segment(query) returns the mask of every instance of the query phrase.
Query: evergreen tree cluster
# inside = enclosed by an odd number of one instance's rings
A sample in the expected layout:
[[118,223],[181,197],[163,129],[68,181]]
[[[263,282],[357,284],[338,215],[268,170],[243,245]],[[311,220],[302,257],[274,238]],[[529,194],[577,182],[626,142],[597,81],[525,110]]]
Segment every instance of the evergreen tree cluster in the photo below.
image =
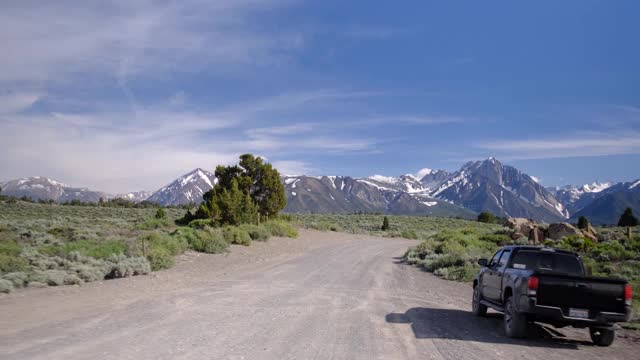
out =
[[477,220],[478,222],[487,223],[496,223],[497,219],[495,215],[489,212],[483,211],[485,212],[482,212],[478,215]]
[[633,211],[631,208],[627,208],[621,216],[618,223],[618,226],[625,227],[631,227],[638,226],[639,222],[638,218],[633,215]]
[[584,216],[580,216],[577,224],[578,229],[588,229],[589,225],[589,223],[588,219]]
[[189,210],[181,222],[186,223],[196,219],[209,219],[221,225],[236,225],[250,223],[258,223],[262,220],[266,220],[278,214],[286,205],[286,199],[284,187],[281,181],[279,172],[268,163],[264,162],[262,158],[249,154],[241,155],[239,164],[231,166],[216,166],[215,175],[218,181],[212,189],[203,195],[203,202],[193,215]]

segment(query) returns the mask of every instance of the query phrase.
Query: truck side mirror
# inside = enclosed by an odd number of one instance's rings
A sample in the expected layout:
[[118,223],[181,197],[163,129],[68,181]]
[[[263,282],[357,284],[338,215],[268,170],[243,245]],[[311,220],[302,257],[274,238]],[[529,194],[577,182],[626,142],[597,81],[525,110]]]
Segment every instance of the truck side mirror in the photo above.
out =
[[478,264],[483,267],[486,267],[488,263],[488,260],[483,258],[478,260]]

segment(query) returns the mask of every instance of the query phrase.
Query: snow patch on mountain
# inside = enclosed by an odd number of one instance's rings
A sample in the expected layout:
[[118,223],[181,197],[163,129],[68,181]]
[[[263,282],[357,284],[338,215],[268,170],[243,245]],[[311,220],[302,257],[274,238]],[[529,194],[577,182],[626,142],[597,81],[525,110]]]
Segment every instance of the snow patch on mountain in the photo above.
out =
[[198,168],[180,177],[149,196],[147,200],[163,205],[180,205],[192,203],[201,203],[203,194],[210,190],[218,181],[214,174],[202,169]]
[[433,170],[429,168],[422,168],[424,169],[420,169],[414,176],[418,179],[421,179],[425,177],[425,176],[433,173]]

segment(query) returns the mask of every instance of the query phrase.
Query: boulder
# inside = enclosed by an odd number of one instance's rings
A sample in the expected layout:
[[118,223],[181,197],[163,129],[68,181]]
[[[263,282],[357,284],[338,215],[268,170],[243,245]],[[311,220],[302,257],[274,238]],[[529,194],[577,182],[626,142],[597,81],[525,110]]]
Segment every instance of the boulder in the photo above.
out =
[[539,227],[534,227],[529,234],[529,238],[528,236],[530,242],[536,245],[544,242],[545,238],[544,230],[543,232]]
[[588,224],[587,228],[581,230],[583,234],[583,236],[590,239],[595,242],[598,242],[598,233],[596,229],[590,224]]
[[559,240],[564,237],[573,235],[584,236],[584,234],[578,229],[572,225],[563,221],[562,223],[558,223],[550,224],[547,231],[547,235],[549,239]]
[[509,228],[513,230],[513,233],[518,233],[525,237],[529,237],[530,232],[538,226],[534,221],[524,218],[508,218],[504,224],[504,226]]

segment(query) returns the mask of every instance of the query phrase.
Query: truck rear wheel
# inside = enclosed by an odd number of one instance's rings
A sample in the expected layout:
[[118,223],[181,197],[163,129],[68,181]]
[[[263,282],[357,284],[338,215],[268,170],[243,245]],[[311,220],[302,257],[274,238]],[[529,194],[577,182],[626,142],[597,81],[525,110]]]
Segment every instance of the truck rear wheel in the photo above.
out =
[[609,346],[612,344],[615,338],[615,332],[613,329],[599,328],[590,328],[590,334],[591,338],[595,345],[604,347]]
[[526,316],[518,312],[515,305],[515,301],[513,296],[509,296],[505,299],[504,310],[504,326],[506,335],[511,338],[521,338],[526,336],[527,325],[527,321]]
[[472,309],[472,313],[476,316],[485,316],[487,312],[487,306],[484,305],[480,303],[481,298],[479,285],[475,285],[473,289]]

